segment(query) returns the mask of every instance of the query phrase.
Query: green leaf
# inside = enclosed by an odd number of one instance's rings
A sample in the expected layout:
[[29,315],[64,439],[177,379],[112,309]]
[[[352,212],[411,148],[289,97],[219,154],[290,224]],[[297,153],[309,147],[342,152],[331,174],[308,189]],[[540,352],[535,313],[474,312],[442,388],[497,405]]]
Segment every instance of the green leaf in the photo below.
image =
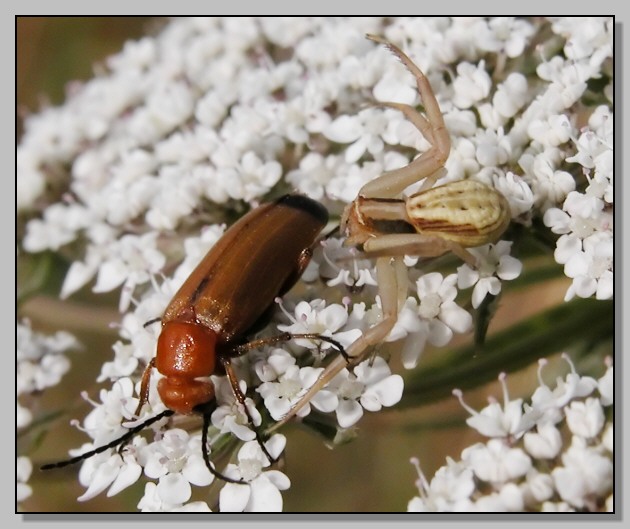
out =
[[512,372],[531,365],[540,359],[569,349],[573,346],[587,344],[594,346],[604,340],[611,340],[614,333],[614,302],[578,298],[536,315],[488,338],[483,347],[478,349],[474,344],[452,351],[437,355],[435,361],[419,367],[405,380],[405,392],[399,406],[410,407],[422,405],[449,397],[453,388],[468,389],[475,388],[494,380],[500,372]]
[[35,254],[30,254],[22,252],[18,255],[17,264],[17,288],[16,297],[18,305],[33,295],[42,294],[58,297],[63,280],[70,265],[59,254],[52,252],[43,252]]

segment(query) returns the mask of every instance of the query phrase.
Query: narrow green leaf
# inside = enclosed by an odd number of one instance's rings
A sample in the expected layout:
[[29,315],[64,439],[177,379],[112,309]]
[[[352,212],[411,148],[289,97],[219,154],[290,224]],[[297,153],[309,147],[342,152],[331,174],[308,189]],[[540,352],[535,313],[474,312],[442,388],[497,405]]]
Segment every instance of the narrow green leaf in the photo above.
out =
[[488,338],[482,348],[477,349],[474,344],[439,355],[438,359],[416,369],[405,381],[405,393],[399,406],[408,407],[426,404],[450,396],[453,388],[471,389],[495,380],[500,372],[513,372],[535,363],[539,359],[568,349],[575,345],[587,343],[596,344],[602,340],[610,340],[614,333],[614,303],[610,301],[600,301],[592,299],[574,299],[521,322]]

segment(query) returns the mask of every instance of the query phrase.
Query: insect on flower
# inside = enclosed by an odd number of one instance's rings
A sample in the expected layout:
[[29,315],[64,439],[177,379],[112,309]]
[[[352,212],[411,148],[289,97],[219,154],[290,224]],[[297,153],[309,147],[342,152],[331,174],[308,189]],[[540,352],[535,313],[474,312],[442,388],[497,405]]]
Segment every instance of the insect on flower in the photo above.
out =
[[[156,356],[149,362],[143,374],[137,416],[148,400],[150,378],[154,367],[164,376],[158,383],[158,393],[167,410],[132,428],[118,439],[75,458],[43,466],[43,469],[57,468],[78,462],[123,443],[148,426],[175,413],[186,414],[198,413],[203,414],[202,447],[205,463],[213,474],[227,482],[242,483],[219,473],[210,463],[207,442],[207,432],[212,411],[216,408],[215,387],[205,376],[226,373],[236,399],[242,405],[250,423],[254,424],[230,360],[261,346],[299,338],[328,341],[343,354],[343,347],[333,339],[315,334],[283,334],[246,342],[247,337],[266,323],[276,298],[290,290],[300,277],[311,258],[314,245],[328,220],[328,212],[321,204],[302,195],[285,195],[274,202],[261,205],[236,222],[211,249],[175,295],[167,307],[162,318],[150,322],[161,321],[162,329],[158,339]],[[254,426],[256,438],[266,456],[273,462],[258,431]]]
[[[423,135],[431,145],[430,149],[404,167],[383,174],[363,186],[355,200],[345,208],[341,221],[341,231],[346,236],[345,245],[358,247],[369,257],[375,257],[378,289],[382,305],[382,320],[366,331],[345,350],[350,362],[344,357],[336,357],[320,375],[316,382],[301,397],[288,413],[271,429],[275,429],[289,420],[321,389],[345,367],[357,365],[370,351],[371,347],[383,341],[396,323],[400,306],[406,295],[407,272],[403,260],[404,256],[436,257],[451,251],[471,266],[475,266],[475,257],[465,249],[497,241],[510,224],[510,209],[506,198],[494,188],[473,180],[457,181],[434,187],[435,182],[444,174],[444,166],[450,151],[450,140],[439,105],[427,78],[405,53],[396,46],[375,35],[366,35],[369,39],[384,45],[397,56],[408,70],[414,75],[424,107],[425,116],[409,105],[392,102],[379,102],[380,105],[399,110]],[[423,180],[419,191],[407,198],[402,195],[407,187]]]

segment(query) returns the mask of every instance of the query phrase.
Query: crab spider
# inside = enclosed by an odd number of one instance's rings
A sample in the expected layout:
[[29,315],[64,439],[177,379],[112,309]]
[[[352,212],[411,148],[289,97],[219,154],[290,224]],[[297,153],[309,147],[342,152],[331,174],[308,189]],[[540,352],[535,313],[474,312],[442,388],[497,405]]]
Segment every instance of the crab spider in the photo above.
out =
[[[475,257],[465,249],[497,241],[510,223],[510,209],[506,198],[495,189],[475,180],[462,180],[434,187],[435,183],[444,172],[444,165],[449,155],[451,143],[439,105],[427,78],[405,53],[396,46],[375,35],[366,35],[373,41],[383,44],[399,58],[404,65],[415,77],[425,111],[425,116],[408,104],[386,102],[377,104],[399,110],[421,132],[432,147],[405,167],[385,173],[364,185],[355,200],[345,208],[341,221],[341,231],[347,237],[344,244],[358,247],[369,257],[375,257],[378,290],[382,306],[382,319],[370,328],[346,349],[347,357],[338,356],[326,367],[317,380],[283,418],[273,426],[272,430],[287,422],[321,389],[344,368],[356,365],[363,360],[373,347],[385,339],[397,321],[400,306],[406,298],[407,286],[407,271],[403,261],[404,256],[436,257],[451,251],[471,266],[475,266]],[[423,181],[417,193],[403,198],[403,191],[411,185]]]

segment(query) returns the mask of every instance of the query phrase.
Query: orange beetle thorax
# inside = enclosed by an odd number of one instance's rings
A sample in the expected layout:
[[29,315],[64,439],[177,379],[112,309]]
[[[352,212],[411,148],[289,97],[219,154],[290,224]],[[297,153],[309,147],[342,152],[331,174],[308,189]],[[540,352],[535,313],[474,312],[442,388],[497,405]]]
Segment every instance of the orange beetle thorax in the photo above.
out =
[[155,366],[164,377],[158,383],[158,392],[163,403],[170,409],[178,413],[187,414],[192,413],[194,407],[214,399],[214,388],[211,382],[196,380],[197,377],[209,377],[215,370],[217,334],[201,324],[190,322],[169,321],[164,324],[158,340]]

